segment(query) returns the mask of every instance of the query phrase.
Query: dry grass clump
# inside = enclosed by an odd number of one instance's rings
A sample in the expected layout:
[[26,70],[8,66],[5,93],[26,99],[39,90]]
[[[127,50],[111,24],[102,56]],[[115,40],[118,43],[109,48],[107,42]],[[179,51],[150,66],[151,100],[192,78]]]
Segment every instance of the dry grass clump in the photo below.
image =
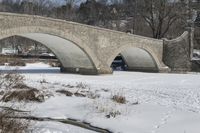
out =
[[55,92],[62,94],[67,95],[65,96],[70,96],[70,97],[74,95],[74,96],[79,97],[86,97],[86,95],[78,92],[73,93],[69,91],[65,90],[58,90]]
[[72,92],[65,90],[58,90],[55,92],[63,94],[67,96],[72,96],[74,94]]
[[4,57],[0,56],[0,65],[5,65],[5,62],[7,62],[7,59]]
[[39,80],[40,84],[44,84],[48,83],[44,77],[42,80],[41,78],[40,82]]
[[98,113],[102,113],[104,114],[106,118],[114,118],[120,115],[124,112],[123,110],[119,108],[120,105],[110,101],[110,99],[98,99],[94,101],[94,108]]
[[87,97],[91,99],[95,99],[100,97],[101,96],[97,94],[90,91],[86,93],[76,91],[74,94],[73,92],[66,90],[63,89],[55,91],[58,93],[63,94],[70,97],[74,95],[74,96],[79,97]]
[[63,84],[62,86],[69,88],[76,88],[81,90],[85,90],[85,89],[89,90],[90,88],[88,85],[82,82],[78,82],[78,83],[75,84],[77,85],[73,85],[69,84],[65,85]]
[[78,89],[74,92],[75,91],[71,92],[66,90],[60,90],[56,91],[56,92],[64,94],[67,96],[72,96],[73,95],[77,97],[85,97],[91,93],[90,91],[90,87],[86,84],[81,82],[77,82],[79,83],[76,83],[76,85],[69,85],[71,84],[65,85],[61,85],[63,86],[69,89],[69,88],[72,89]]
[[73,94],[77,97],[86,97],[86,95],[78,92],[76,92]]
[[74,93],[75,96],[80,97],[86,97],[86,96],[90,91],[90,87],[88,85],[81,82],[80,82],[76,84],[75,88],[79,89]]
[[31,102],[29,101],[38,102],[43,102],[44,100],[44,95],[40,94],[39,90],[32,88],[34,89],[26,89],[20,90],[10,91],[4,94],[4,95],[1,100],[4,102],[14,101],[14,100],[18,101],[22,101]]
[[95,99],[100,98],[100,94],[97,94],[97,92],[91,92],[91,91],[87,93],[87,97],[91,99]]
[[0,85],[1,89],[9,90],[14,88],[14,86],[16,86],[18,84],[24,84],[24,76],[23,76],[19,74],[15,73],[15,71],[13,71],[7,74],[0,74]]
[[101,96],[95,93],[97,92],[94,92],[90,91],[90,87],[86,84],[81,82],[77,82],[79,83],[76,83],[76,85],[72,85],[68,84],[66,85],[62,84],[62,86],[68,88],[66,89],[70,89],[70,91],[68,90],[63,89],[55,91],[58,93],[65,94],[63,95],[69,96],[73,96],[73,95],[77,97],[87,97],[91,99],[95,99],[100,97]]
[[3,65],[8,64],[8,66],[25,66],[26,65],[24,61],[20,58],[18,58],[10,56],[0,56],[0,65]]
[[112,112],[108,112],[110,113],[106,115],[106,118],[114,118],[118,116],[119,115],[121,115],[121,112],[119,111],[110,111]]
[[53,67],[61,67],[61,63],[57,61],[49,61],[49,65]]
[[90,87],[88,85],[81,82],[77,83],[75,87],[81,89],[88,89]]
[[112,96],[112,100],[116,102],[121,104],[125,104],[126,102],[126,97],[120,94],[117,94]]
[[11,118],[8,117],[14,116],[16,115],[12,112],[11,114],[7,112],[0,112],[0,132],[3,133],[25,133],[29,132],[28,127],[29,127],[29,123],[27,120],[23,120]]
[[3,95],[4,93],[4,91],[0,91],[0,95]]
[[12,72],[11,73],[5,74],[0,74],[0,89],[2,89],[4,93],[2,95],[1,101],[5,102],[14,101],[14,100],[18,101],[22,101],[31,102],[29,101],[38,102],[43,102],[44,100],[44,95],[40,94],[40,91],[34,88],[27,86],[24,82],[24,77],[22,75]]
[[18,89],[32,89],[34,88],[30,87],[23,83],[17,83],[17,84],[13,86],[13,88]]
[[[0,109],[0,133],[27,133],[31,131],[29,129],[30,121],[26,120],[18,119],[14,117],[16,117],[28,115],[27,112],[21,111],[16,110],[12,108],[4,107],[1,104]],[[16,100],[14,97],[20,96],[21,98],[18,99],[24,99],[24,97],[29,97],[29,100],[32,96],[32,92],[27,90],[26,94],[20,91],[22,90],[18,91],[17,92],[16,88],[27,88],[27,87],[24,83],[24,77],[18,74],[13,71],[7,74],[4,74],[0,73],[0,92],[3,98],[2,97],[2,101]],[[14,102],[12,106],[16,105],[14,104]],[[13,91],[14,90],[16,91]]]
[[15,58],[7,63],[9,64],[7,65],[12,66],[26,66],[26,63],[22,60],[19,58]]

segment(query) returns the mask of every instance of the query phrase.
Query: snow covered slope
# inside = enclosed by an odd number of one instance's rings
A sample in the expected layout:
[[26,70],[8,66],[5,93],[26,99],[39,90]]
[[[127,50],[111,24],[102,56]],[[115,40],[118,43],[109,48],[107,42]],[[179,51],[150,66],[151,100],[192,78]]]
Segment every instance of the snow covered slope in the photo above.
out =
[[[43,103],[37,104],[36,103],[31,107],[34,115],[42,117],[63,118],[73,118],[89,122],[93,125],[108,129],[114,132],[127,133],[200,133],[200,75],[195,73],[191,74],[161,74],[129,72],[115,72],[114,75],[88,76],[65,74],[25,74],[27,84],[40,89],[53,95]],[[99,96],[97,98],[93,99],[86,97],[69,97],[56,93],[55,90],[64,89],[76,92],[79,88],[75,87],[80,83],[84,84],[87,90]],[[111,99],[112,95],[120,93],[125,96],[128,102],[125,104],[118,104]],[[111,112],[121,112],[115,117],[106,118],[106,116]],[[65,131],[57,129],[57,132],[64,133]],[[45,80],[47,82],[40,83]],[[63,123],[59,126],[63,127]],[[49,127],[47,125],[43,128]],[[56,131],[53,129],[52,133]],[[136,102],[140,103],[135,105]],[[51,133],[51,130],[47,131]],[[72,129],[71,133],[73,133]]]

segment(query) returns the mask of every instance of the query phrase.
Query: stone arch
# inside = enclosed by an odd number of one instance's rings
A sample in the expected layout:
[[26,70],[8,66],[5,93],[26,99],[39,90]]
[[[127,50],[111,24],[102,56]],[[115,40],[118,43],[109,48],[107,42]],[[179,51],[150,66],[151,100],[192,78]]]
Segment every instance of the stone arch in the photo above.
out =
[[[96,58],[95,60],[95,57],[91,49],[85,44],[84,45],[84,41],[74,35],[70,33],[61,31],[62,30],[48,28],[44,27],[36,27],[30,26],[28,27],[22,27],[6,29],[7,30],[2,31],[3,34],[0,37],[0,39],[6,38],[12,36],[18,36],[26,38],[39,42],[47,47],[55,53],[63,65],[62,66],[62,70],[67,72],[85,74],[98,74],[97,69],[98,63]],[[76,62],[76,65],[74,66],[70,66],[70,67],[63,61],[65,56],[66,58],[67,56],[68,55],[64,55],[64,53],[63,49],[67,46],[63,45],[64,46],[62,50],[61,48],[60,51],[62,54],[63,59],[58,56],[58,48],[56,52],[56,49],[51,43],[51,48],[49,43],[45,43],[45,41],[40,38],[41,39],[37,39],[37,38],[42,35],[44,37],[49,37],[49,38],[53,37],[55,39],[62,41],[62,44],[65,40],[65,42],[70,43],[71,47],[72,48],[76,51],[76,55],[77,53],[81,53],[79,57],[83,57],[83,56],[88,58],[89,59],[85,60],[85,63],[81,62]]]
[[[107,62],[109,66],[110,66],[117,55],[121,54],[122,58],[124,59],[128,66],[129,67],[128,70],[133,71],[131,70],[148,71],[157,72],[159,71],[159,67],[163,66],[162,65],[156,55],[148,46],[144,45],[140,46],[136,46],[138,47],[130,46],[123,46],[115,50],[112,55],[108,60]],[[138,60],[140,61],[134,61],[135,60],[133,59]],[[141,61],[138,59],[144,59]],[[136,55],[139,54],[141,55]],[[136,64],[137,63],[139,64]]]

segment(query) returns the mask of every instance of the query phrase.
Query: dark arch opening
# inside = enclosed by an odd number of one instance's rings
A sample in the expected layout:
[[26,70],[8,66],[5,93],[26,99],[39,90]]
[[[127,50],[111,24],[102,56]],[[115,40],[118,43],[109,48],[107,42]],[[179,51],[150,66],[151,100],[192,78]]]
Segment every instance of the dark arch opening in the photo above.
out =
[[125,50],[118,54],[114,60],[111,65],[111,68],[115,71],[119,70],[122,71],[132,71],[149,72],[157,72],[159,71],[156,63],[154,59],[148,51],[144,50],[145,49],[131,47]]
[[61,71],[64,72],[69,73],[88,74],[97,74],[96,68],[95,68],[94,64],[86,52],[82,49],[72,42],[67,40],[60,37],[47,34],[39,33],[28,33],[24,34],[16,35],[16,36],[31,40],[39,43],[42,44],[52,51],[52,53],[54,53],[61,64]]
[[121,53],[117,55],[113,61],[111,65],[111,68],[115,71],[127,71],[128,69],[128,65],[126,61],[123,57]]

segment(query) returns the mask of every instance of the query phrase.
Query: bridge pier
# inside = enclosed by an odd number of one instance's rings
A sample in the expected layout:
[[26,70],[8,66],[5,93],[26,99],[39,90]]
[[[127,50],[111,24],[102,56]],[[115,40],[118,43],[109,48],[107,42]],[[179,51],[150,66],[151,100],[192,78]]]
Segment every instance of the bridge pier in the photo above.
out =
[[165,65],[163,66],[158,68],[158,72],[161,73],[168,73],[172,70],[167,66]]
[[112,68],[108,67],[100,67],[102,68],[97,68],[98,75],[99,74],[112,74],[113,72]]
[[[113,72],[113,71],[110,67],[106,68],[100,68],[97,70],[93,69],[81,68],[71,68],[61,67],[61,72],[64,73],[80,74],[83,75],[93,75],[108,74],[112,74]],[[150,69],[144,68],[128,68],[127,72],[128,71],[138,71],[149,72],[153,72],[166,73],[170,72],[170,68],[168,67],[161,67],[157,69],[153,68],[148,68]]]

